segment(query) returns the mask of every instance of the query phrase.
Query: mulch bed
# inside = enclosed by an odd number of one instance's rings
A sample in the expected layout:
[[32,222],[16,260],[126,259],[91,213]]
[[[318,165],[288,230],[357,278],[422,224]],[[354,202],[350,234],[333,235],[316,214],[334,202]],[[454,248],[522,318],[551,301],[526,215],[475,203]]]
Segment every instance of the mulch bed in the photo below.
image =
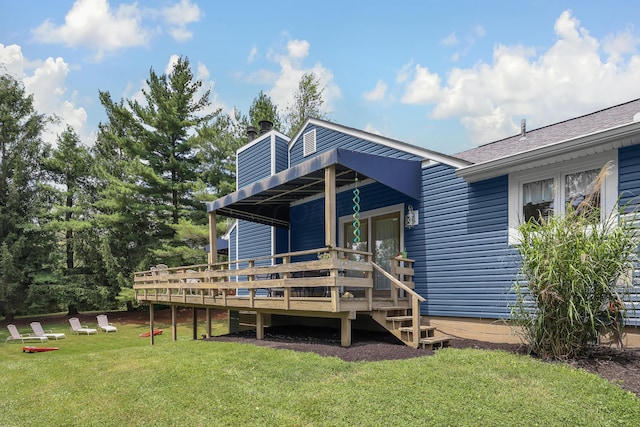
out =
[[[210,338],[211,342],[236,342],[303,352],[313,352],[322,356],[337,357],[348,362],[390,360],[398,360],[433,355],[434,349],[414,349],[403,344],[387,333],[353,330],[352,335],[352,344],[349,348],[341,347],[339,331],[327,328],[309,328],[288,326],[265,328],[265,340],[255,340],[255,331],[247,331]],[[640,349],[625,349],[621,351],[614,348],[598,347],[582,357],[566,362],[573,366],[599,375],[640,397]],[[453,338],[450,342],[451,348],[470,348],[490,350],[501,350],[523,355],[528,353],[524,345],[495,343],[459,338]],[[146,312],[113,312],[108,314],[110,323],[121,324],[148,324],[149,316]],[[171,310],[156,310],[154,318],[156,322],[162,324],[171,324]],[[69,316],[59,315],[48,318],[37,318],[45,326],[50,323],[64,323]],[[178,310],[178,321],[182,323],[191,321],[192,311],[188,309]],[[96,314],[81,314],[77,316],[83,324],[96,324]],[[29,327],[30,320],[12,322],[19,327]],[[214,317],[218,319],[226,319],[226,311],[214,312]],[[199,310],[199,320],[204,320],[204,310]],[[3,322],[0,327],[7,327]]]

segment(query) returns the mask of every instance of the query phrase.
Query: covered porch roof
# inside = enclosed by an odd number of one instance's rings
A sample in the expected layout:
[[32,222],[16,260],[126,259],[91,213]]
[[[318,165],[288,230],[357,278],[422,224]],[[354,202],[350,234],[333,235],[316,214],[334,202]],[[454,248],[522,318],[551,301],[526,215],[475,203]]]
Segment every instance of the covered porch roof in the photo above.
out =
[[335,185],[337,189],[354,183],[356,175],[360,181],[369,178],[381,183],[414,199],[420,199],[421,191],[421,160],[409,160],[387,157],[337,148],[315,156],[301,163],[276,174],[244,187],[235,192],[207,204],[207,211],[231,217],[285,228],[289,228],[289,210],[291,203],[325,192],[325,168],[335,165],[336,171]]

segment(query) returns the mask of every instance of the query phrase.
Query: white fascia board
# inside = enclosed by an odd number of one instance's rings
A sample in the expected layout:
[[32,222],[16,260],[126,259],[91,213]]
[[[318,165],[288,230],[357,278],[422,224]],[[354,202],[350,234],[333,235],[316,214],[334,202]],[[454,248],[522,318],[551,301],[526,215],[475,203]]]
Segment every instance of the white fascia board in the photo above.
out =
[[320,127],[339,132],[358,138],[401,151],[424,158],[423,162],[428,162],[429,164],[442,163],[458,168],[462,168],[471,164],[470,162],[450,156],[416,146],[400,141],[367,132],[326,121],[317,119],[308,119],[298,132],[289,142],[289,153],[306,128],[311,124]]
[[264,134],[258,136],[254,139],[236,150],[236,155],[246,150],[260,142],[265,140],[268,138],[272,138],[274,141],[276,136],[279,136],[289,142],[289,138],[285,135],[276,130],[272,130]]
[[[627,124],[570,139],[559,141],[546,146],[525,151],[512,155],[458,169],[455,174],[469,182],[476,182],[550,163],[554,163],[573,157],[584,157],[595,153],[613,150],[621,147],[640,144],[640,121],[632,124]],[[552,161],[548,159],[556,158]]]

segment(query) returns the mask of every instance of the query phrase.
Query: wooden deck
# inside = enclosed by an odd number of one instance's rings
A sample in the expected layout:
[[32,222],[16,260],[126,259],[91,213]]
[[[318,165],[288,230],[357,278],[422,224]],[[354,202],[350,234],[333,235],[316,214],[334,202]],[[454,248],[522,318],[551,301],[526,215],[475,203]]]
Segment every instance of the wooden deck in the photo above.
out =
[[[404,332],[394,326],[398,331],[397,336],[410,345],[418,346],[420,335],[419,302],[425,300],[413,291],[413,260],[394,257],[392,273],[385,272],[371,260],[371,253],[326,247],[315,250],[281,254],[275,256],[221,263],[170,268],[159,266],[149,270],[135,273],[134,286],[137,301],[144,304],[161,304],[199,308],[254,312],[257,338],[262,339],[265,315],[276,314],[292,316],[335,318],[341,321],[342,346],[351,345],[351,322],[359,313],[371,315],[380,310],[405,310],[413,321],[410,326],[402,325]],[[373,273],[374,269],[389,278],[392,288],[380,296],[380,291],[374,291]]]

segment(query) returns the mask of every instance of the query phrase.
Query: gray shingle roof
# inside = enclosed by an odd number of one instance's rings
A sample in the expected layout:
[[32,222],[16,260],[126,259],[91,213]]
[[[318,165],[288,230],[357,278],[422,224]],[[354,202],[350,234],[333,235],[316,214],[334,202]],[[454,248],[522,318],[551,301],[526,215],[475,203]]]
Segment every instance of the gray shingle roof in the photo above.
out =
[[536,129],[527,131],[525,137],[518,135],[493,142],[455,154],[453,156],[474,163],[481,163],[509,156],[569,139],[590,134],[614,127],[634,122],[634,116],[640,113],[640,98],[623,104],[614,106],[585,115]]

